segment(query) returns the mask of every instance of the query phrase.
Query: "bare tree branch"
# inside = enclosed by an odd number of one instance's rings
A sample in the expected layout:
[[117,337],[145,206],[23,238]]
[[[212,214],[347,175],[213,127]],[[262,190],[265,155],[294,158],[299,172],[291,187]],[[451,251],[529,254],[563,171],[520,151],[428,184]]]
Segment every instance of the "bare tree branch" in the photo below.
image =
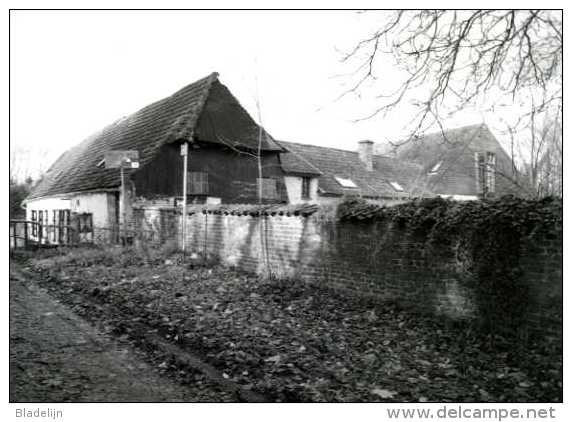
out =
[[[531,89],[542,92],[544,100],[538,103],[537,113],[555,103],[557,108],[562,101],[562,12],[548,10],[397,10],[385,12],[378,29],[370,36],[360,41],[341,58],[342,63],[358,65],[348,82],[349,87],[338,98],[350,93],[358,94],[364,89],[380,89],[376,95],[379,104],[370,112],[354,120],[360,121],[387,114],[403,103],[413,103],[419,110],[411,124],[411,135],[441,120],[445,112],[448,117],[470,106],[483,103],[490,109],[503,101],[512,102],[525,91]],[[392,58],[403,74],[403,80],[396,85],[392,80],[389,93],[382,79],[377,78],[376,69],[383,56]]]

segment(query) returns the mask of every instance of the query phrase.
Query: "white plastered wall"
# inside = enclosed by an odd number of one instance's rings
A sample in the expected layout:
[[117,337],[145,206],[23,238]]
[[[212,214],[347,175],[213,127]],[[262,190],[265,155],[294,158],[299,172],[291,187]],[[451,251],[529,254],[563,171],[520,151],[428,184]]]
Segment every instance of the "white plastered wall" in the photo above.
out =
[[70,209],[70,203],[69,199],[65,199],[54,197],[50,197],[46,198],[43,198],[32,200],[26,202],[26,220],[31,221],[32,219],[32,210],[40,211],[41,210],[45,212],[47,209],[50,220],[48,221],[52,223],[52,210],[63,210]]
[[[53,225],[53,210],[70,210],[70,200],[57,197],[49,197],[26,201],[26,220],[32,221],[32,211],[37,211],[36,218],[40,217],[38,211],[42,211],[44,216],[47,211],[49,225]],[[28,236],[33,239],[38,240],[39,235],[34,236],[35,229],[30,226],[28,228]],[[43,216],[42,224],[46,222],[45,217]]]
[[284,181],[286,186],[288,197],[288,203],[294,204],[299,203],[305,203],[316,202],[317,200],[318,178],[314,177],[310,180],[310,199],[302,199],[302,182],[303,178],[300,176],[294,176],[290,175],[284,177]]
[[112,224],[114,217],[114,211],[110,206],[115,201],[110,201],[108,197],[113,197],[113,193],[102,192],[104,193],[88,193],[75,195],[70,198],[71,212],[82,213],[91,213],[94,227],[106,228]]
[[94,227],[109,227],[115,219],[114,198],[114,194],[107,192],[100,192],[96,193],[89,193],[69,195],[64,198],[56,197],[49,197],[26,201],[26,219],[31,221],[32,217],[32,210],[48,212],[50,225],[52,221],[52,210],[62,210],[66,209],[78,213],[92,213]]

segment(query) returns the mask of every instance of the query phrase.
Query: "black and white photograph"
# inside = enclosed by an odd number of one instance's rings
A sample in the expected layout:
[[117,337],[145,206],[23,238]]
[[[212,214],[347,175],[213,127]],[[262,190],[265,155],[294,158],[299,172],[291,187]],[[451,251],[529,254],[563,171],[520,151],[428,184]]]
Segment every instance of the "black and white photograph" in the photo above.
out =
[[[324,403],[361,403],[372,420],[483,419],[565,420],[563,388],[563,9],[348,9],[315,10],[223,9],[13,9],[9,13],[9,288],[9,420],[77,420],[83,405],[97,413],[102,404],[136,404],[137,412],[116,418],[148,417],[143,402],[162,412],[181,402],[180,414],[198,420],[199,403],[221,404],[227,418],[240,419],[252,409],[270,416],[293,408],[277,404],[315,403],[317,418]],[[326,406],[334,420],[349,408]],[[245,403],[236,417],[230,404]]]

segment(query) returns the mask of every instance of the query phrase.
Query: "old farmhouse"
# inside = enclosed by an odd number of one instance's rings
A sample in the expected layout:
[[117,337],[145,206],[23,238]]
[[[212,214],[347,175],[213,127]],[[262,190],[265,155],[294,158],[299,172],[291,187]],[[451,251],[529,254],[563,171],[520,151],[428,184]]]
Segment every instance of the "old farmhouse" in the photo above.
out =
[[517,172],[512,160],[508,154],[486,125],[479,124],[428,134],[397,147],[394,157],[400,161],[412,162],[421,166],[422,176],[418,177],[419,182],[424,184],[424,189],[441,196],[461,200],[497,197],[508,194],[518,194],[522,192],[517,183]]
[[381,155],[374,155],[374,142],[367,140],[358,142],[357,152],[332,148],[282,141],[278,142],[289,152],[280,154],[281,161],[290,203],[309,201],[321,203],[336,203],[346,196],[359,196],[382,204],[394,204],[415,196],[426,196],[431,194],[425,187],[425,183],[417,178],[422,177],[422,165]]
[[[25,201],[27,220],[51,226],[68,225],[75,215],[81,225],[112,228],[119,224],[121,208],[127,223],[132,221],[133,209],[151,205],[175,209],[181,207],[183,195],[183,160],[181,144],[190,145],[187,159],[187,202],[192,203],[276,204],[335,203],[348,196],[359,196],[382,204],[394,204],[412,197],[439,195],[461,199],[475,199],[479,197],[513,192],[503,175],[511,170],[509,157],[486,126],[472,126],[434,135],[428,135],[421,141],[409,142],[393,156],[375,154],[375,144],[371,141],[359,141],[356,151],[351,151],[276,140],[253,120],[225,85],[220,82],[216,72],[185,87],[173,94],[113,123],[69,150],[59,157]],[[104,157],[108,151],[133,150],[139,153],[139,167],[125,169],[124,190],[120,190],[121,176],[118,168],[107,168]],[[56,243],[62,241],[62,231],[54,231],[48,241]],[[38,236],[35,224],[31,234],[33,238]]]
[[413,197],[440,196],[460,200],[474,200],[485,197],[490,198],[510,194],[518,195],[522,192],[516,182],[516,170],[510,157],[486,125],[480,124],[427,134],[417,139],[403,143],[393,150],[381,154],[379,146],[368,140],[358,141],[357,151],[351,151],[298,143],[278,141],[288,152],[280,154],[290,203],[305,202],[334,203],[347,196],[358,196],[384,204],[394,204]]

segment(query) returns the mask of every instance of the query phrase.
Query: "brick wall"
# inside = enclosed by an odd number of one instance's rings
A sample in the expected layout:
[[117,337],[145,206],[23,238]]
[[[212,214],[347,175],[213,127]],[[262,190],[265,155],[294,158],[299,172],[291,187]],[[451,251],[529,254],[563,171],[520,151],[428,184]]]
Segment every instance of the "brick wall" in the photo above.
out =
[[[198,205],[189,208],[186,239],[189,252],[219,258],[222,264],[265,275],[269,274],[282,278],[298,278],[385,301],[392,301],[413,311],[445,316],[455,319],[486,319],[487,311],[475,296],[476,276],[469,271],[470,266],[460,248],[454,247],[428,252],[424,246],[425,238],[417,238],[391,222],[377,221],[360,222],[352,221],[338,221],[319,212],[309,216],[278,215],[270,216],[236,215],[208,212]],[[531,326],[558,333],[562,318],[562,230],[560,224],[551,232],[531,235],[522,245],[519,256],[522,272],[519,288],[528,290],[527,319]],[[183,239],[178,232],[182,214],[158,208],[137,209],[136,218],[142,228],[160,230],[162,242],[173,238],[180,243]]]

